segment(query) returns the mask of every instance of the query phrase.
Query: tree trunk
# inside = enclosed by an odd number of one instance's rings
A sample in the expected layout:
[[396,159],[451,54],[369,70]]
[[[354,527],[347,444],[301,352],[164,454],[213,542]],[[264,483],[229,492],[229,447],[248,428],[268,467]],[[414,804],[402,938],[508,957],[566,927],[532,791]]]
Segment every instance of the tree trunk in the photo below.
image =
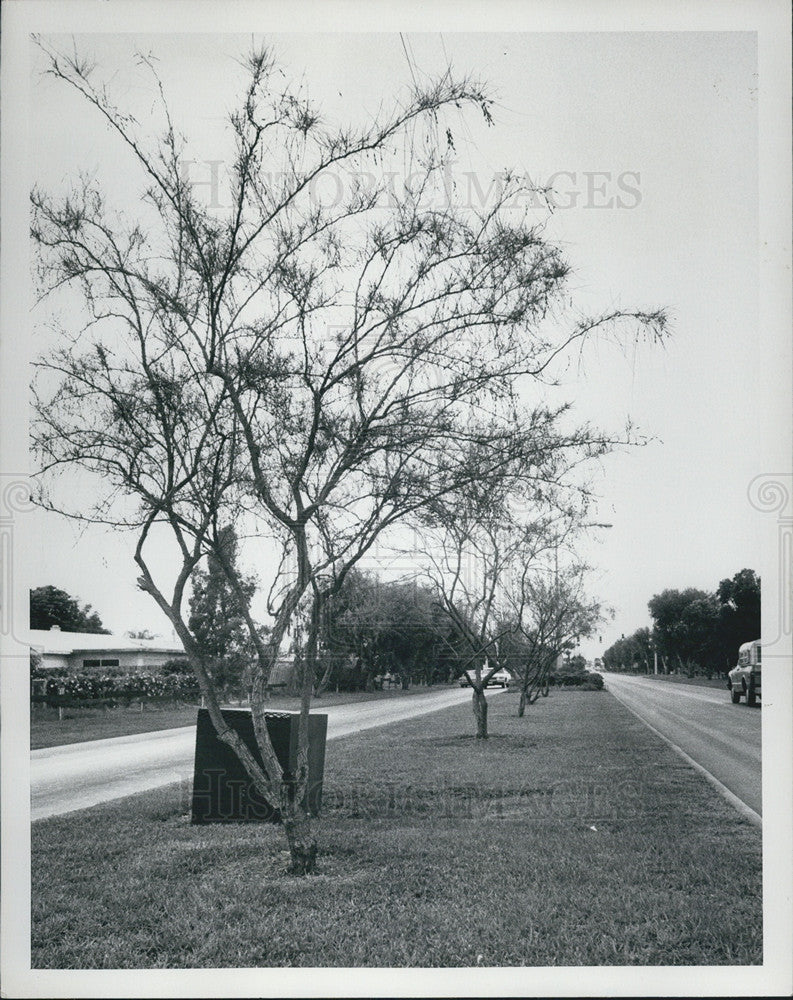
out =
[[311,874],[315,871],[317,852],[317,842],[312,829],[311,818],[304,804],[308,791],[309,714],[317,667],[319,630],[324,604],[322,596],[317,591],[313,599],[305,646],[297,660],[302,667],[301,688],[301,704],[298,730],[296,774],[293,783],[282,790],[282,819],[290,851],[289,873],[301,876]]
[[301,876],[314,873],[316,865],[317,849],[317,842],[312,830],[311,820],[306,810],[301,806],[291,802],[282,815],[283,824],[288,843],[290,854],[290,864],[288,868],[288,873]]
[[487,715],[488,707],[483,689],[478,689],[474,688],[472,699],[474,715],[475,715],[477,726],[476,739],[488,739],[487,722]]
[[521,692],[519,704],[518,715],[521,719],[524,716],[527,699],[525,689],[522,689]]

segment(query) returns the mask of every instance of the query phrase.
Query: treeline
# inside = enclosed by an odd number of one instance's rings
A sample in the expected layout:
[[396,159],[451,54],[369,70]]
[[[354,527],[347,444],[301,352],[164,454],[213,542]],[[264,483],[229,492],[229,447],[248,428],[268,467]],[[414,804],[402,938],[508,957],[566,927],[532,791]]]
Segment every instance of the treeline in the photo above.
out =
[[[536,584],[531,590],[531,609],[523,628],[511,628],[508,618],[494,616],[484,641],[477,641],[477,625],[464,601],[454,603],[451,615],[441,589],[428,583],[389,581],[356,568],[349,571],[340,590],[327,602],[321,619],[313,691],[320,696],[325,691],[360,691],[377,688],[450,683],[472,665],[472,643],[483,648],[478,663],[490,662],[509,669],[526,690],[529,701],[534,700],[535,687],[546,678],[551,664],[562,651],[572,648],[574,636],[585,635],[599,615],[599,605],[585,600],[573,581],[563,575],[551,585]],[[237,590],[231,586],[218,559],[209,558],[206,571],[195,572],[189,622],[214,683],[225,698],[247,697],[256,654],[246,627],[245,612]],[[225,563],[236,566],[239,545],[233,527],[224,533]],[[292,635],[287,658],[300,658],[299,630]],[[255,579],[239,574],[248,600],[255,589]],[[287,688],[297,692],[299,670],[294,669]],[[267,643],[270,630],[263,628],[260,636]]]
[[30,590],[29,600],[30,629],[47,630],[55,626],[66,632],[82,632],[100,634],[109,634],[109,630],[105,628],[98,614],[87,604],[81,606],[77,600],[59,588],[49,585]]
[[413,684],[448,683],[460,674],[466,658],[462,638],[439,605],[437,597],[430,588],[416,583],[385,581],[374,575],[355,570],[350,572],[341,591],[330,603],[323,621],[316,686],[316,694],[326,690],[355,691],[394,683],[406,689]]
[[737,663],[739,645],[760,638],[761,618],[761,580],[752,569],[742,569],[731,578],[722,580],[714,593],[693,588],[664,590],[649,601],[648,608],[653,621],[653,628],[641,628],[614,643],[603,655],[604,666],[610,671],[653,673],[656,653],[659,673],[682,672],[692,675],[704,674],[709,677],[727,672]]
[[599,615],[599,605],[582,603],[578,595],[559,585],[543,595],[535,594],[538,605],[544,596],[548,607],[533,607],[533,627],[517,628],[509,616],[499,620],[493,629],[500,637],[479,656],[472,659],[470,638],[463,634],[469,623],[469,612],[461,603],[452,617],[442,605],[441,596],[432,586],[383,580],[375,575],[355,570],[349,574],[340,593],[330,602],[323,624],[314,694],[330,690],[351,691],[396,684],[406,689],[412,684],[450,683],[479,662],[484,670],[495,665],[508,670],[530,704],[538,690],[553,682],[553,665],[562,652],[568,653],[564,684],[580,683],[585,660],[578,656],[571,665],[570,654],[579,636],[587,634]]

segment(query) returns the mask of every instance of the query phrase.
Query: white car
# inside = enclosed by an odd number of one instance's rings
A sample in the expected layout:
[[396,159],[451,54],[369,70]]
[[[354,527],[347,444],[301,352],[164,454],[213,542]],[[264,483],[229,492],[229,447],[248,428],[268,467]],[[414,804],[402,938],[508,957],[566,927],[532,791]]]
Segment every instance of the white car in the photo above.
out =
[[[488,682],[488,686],[500,686],[506,689],[512,681],[512,676],[506,669],[502,668],[495,672]],[[475,670],[469,670],[458,679],[460,687],[469,686],[469,677],[471,682],[475,682],[476,674]],[[486,671],[483,669],[480,674],[480,678],[486,676]]]
[[758,697],[761,696],[761,644],[760,639],[740,645],[738,663],[729,673],[727,684],[733,704],[738,704],[742,696],[745,696],[747,704],[751,706],[755,705]]

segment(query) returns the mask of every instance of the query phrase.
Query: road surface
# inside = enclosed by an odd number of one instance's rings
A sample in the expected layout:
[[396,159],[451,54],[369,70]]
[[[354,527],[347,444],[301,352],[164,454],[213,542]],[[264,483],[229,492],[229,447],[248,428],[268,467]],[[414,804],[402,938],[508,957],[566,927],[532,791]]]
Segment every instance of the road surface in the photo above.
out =
[[[195,746],[195,725],[175,729],[93,741],[31,751],[31,819],[35,820],[66,813],[178,781],[192,781]],[[339,738],[358,731],[421,715],[471,701],[471,688],[455,688],[407,697],[330,706],[316,705],[315,711],[328,714],[328,740]],[[488,697],[504,690],[488,688]]]
[[606,673],[604,677],[606,688],[637,715],[682,751],[746,807],[759,818],[762,814],[761,777],[761,710],[742,704],[733,706],[727,690],[687,685],[645,677]]

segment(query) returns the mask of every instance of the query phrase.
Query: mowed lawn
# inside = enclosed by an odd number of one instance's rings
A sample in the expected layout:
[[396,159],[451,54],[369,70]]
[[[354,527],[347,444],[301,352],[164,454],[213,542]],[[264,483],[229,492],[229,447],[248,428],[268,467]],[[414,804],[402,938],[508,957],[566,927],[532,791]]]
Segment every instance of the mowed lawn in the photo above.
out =
[[185,792],[174,786],[59,818],[44,820],[33,825],[32,960],[33,968],[390,967],[758,964],[762,961],[761,834],[608,693],[554,690],[518,719],[512,693],[490,700],[490,740],[473,740],[473,716],[465,705],[328,743],[319,875],[298,879],[284,874],[287,858],[282,830],[272,825],[191,826]]

